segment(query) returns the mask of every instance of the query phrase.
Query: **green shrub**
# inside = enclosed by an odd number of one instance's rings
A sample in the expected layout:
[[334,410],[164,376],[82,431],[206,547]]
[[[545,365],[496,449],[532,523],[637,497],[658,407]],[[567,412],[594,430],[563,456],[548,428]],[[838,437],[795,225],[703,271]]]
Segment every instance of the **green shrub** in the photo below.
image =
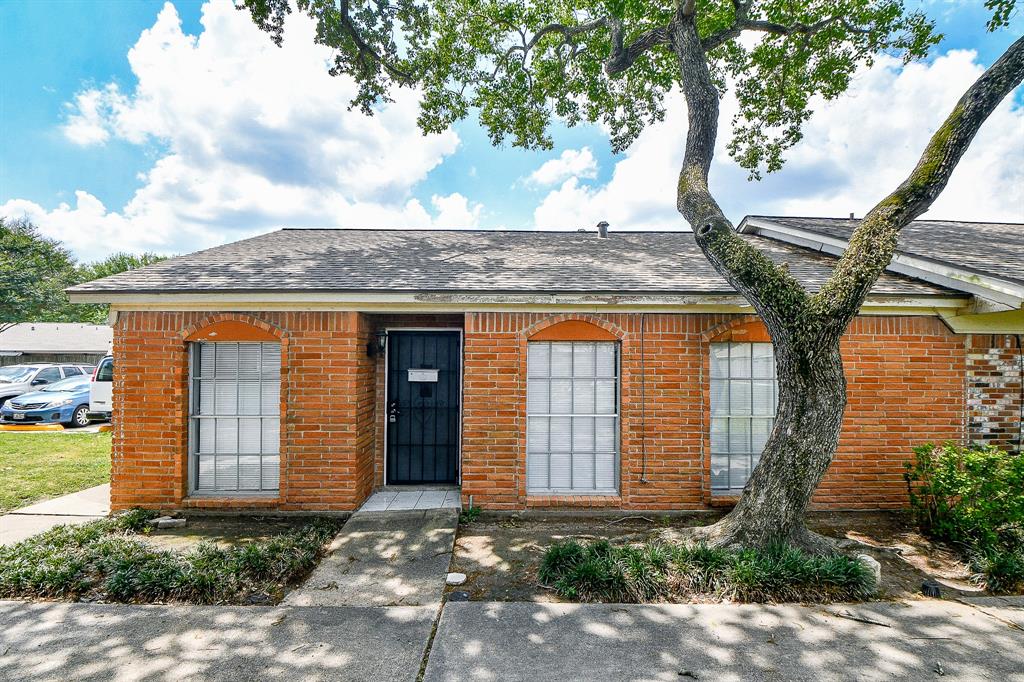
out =
[[1014,594],[1024,592],[1024,546],[1011,547],[1004,545],[975,549],[972,553],[970,564],[977,582],[983,583],[990,592],[998,594]]
[[794,601],[831,601],[861,599],[873,593],[875,585],[871,571],[854,559],[841,555],[822,557],[812,556],[790,547],[775,547],[764,550],[731,550],[710,548],[704,545],[669,545],[655,542],[641,545],[616,545],[604,540],[587,543],[569,540],[551,545],[543,558],[539,573],[542,582],[552,587],[564,598],[582,601],[622,602],[651,602],[702,596],[748,602]]
[[136,510],[119,516],[76,526],[59,526],[12,546],[0,548],[0,597],[40,597],[73,599],[88,595],[105,600],[127,602],[185,601],[195,603],[226,603],[243,601],[250,594],[272,594],[304,575],[314,567],[326,543],[337,532],[338,524],[329,520],[316,520],[302,527],[267,539],[229,548],[204,543],[188,551],[178,552],[153,548],[137,535],[148,531],[147,521],[156,515],[151,512]]
[[914,449],[916,460],[907,464],[906,477],[914,519],[922,532],[931,537],[959,545],[969,557],[977,581],[993,592],[1014,592],[1024,590],[1024,458],[993,447],[960,447],[950,442],[939,446],[930,443]]

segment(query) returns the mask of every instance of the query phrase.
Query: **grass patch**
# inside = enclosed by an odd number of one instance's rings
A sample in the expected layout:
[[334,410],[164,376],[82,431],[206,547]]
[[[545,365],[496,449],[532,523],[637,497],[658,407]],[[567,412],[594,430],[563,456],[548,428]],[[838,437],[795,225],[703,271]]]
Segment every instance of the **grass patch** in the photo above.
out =
[[0,433],[0,512],[6,512],[38,501],[79,491],[110,481],[111,433]]
[[255,597],[262,601],[279,599],[285,587],[309,573],[323,554],[325,545],[341,526],[335,520],[317,519],[297,529],[273,537],[225,549],[208,542],[184,552],[156,549],[143,539],[154,512],[134,510],[116,517],[76,526],[59,526],[9,547],[0,547],[0,596],[98,600],[137,603],[174,601],[205,604],[220,603],[247,603]]
[[478,519],[482,510],[478,507],[470,507],[460,512],[459,517],[459,525],[466,525],[470,524]]
[[823,602],[861,600],[875,593],[874,577],[866,567],[855,559],[842,555],[819,557],[806,554],[796,549],[782,546],[761,550],[731,550],[650,542],[642,545],[620,545],[604,540],[587,543],[570,540],[552,545],[545,554],[539,573],[542,582],[554,588],[562,598],[586,602],[614,602],[637,603],[687,600],[698,597],[748,602],[777,602],[792,601]]

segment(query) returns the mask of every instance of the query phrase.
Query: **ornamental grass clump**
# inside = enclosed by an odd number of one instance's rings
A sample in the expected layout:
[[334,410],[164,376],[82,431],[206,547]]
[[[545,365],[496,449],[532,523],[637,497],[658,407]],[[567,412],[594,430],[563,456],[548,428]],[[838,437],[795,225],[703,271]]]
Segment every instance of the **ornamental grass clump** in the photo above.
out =
[[551,545],[545,554],[539,573],[540,580],[564,598],[583,602],[620,602],[639,603],[665,601],[685,601],[696,598],[750,602],[808,601],[813,602],[847,601],[868,598],[875,590],[874,577],[869,569],[855,559],[844,555],[814,556],[792,547],[776,546],[764,550],[712,548],[702,544],[690,546],[651,542],[640,544],[614,544],[606,540],[583,543],[573,539]]
[[255,594],[270,599],[281,595],[284,587],[297,581],[314,567],[329,540],[339,530],[336,522],[323,519],[315,520],[299,528],[265,539],[227,548],[205,542],[184,553],[156,548],[144,540],[148,520],[156,516],[152,512],[134,510],[114,518],[100,520],[77,526],[59,526],[14,545],[0,548],[0,597],[79,599],[140,603],[173,601],[195,603],[243,603]]

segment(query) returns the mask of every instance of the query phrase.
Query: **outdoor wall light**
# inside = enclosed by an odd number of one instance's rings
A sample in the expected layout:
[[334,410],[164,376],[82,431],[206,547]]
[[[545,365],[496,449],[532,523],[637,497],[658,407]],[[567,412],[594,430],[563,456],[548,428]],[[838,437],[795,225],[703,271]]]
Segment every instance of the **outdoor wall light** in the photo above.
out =
[[388,337],[386,330],[379,330],[371,340],[367,343],[367,355],[372,358],[381,355],[385,352]]

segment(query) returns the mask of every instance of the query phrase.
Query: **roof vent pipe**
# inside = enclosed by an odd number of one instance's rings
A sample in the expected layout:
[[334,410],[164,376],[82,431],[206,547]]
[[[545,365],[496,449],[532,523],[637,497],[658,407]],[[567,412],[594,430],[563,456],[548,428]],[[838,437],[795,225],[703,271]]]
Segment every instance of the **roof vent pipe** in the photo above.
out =
[[599,238],[608,238],[608,233],[609,223],[606,221],[602,221],[597,224],[598,234]]

